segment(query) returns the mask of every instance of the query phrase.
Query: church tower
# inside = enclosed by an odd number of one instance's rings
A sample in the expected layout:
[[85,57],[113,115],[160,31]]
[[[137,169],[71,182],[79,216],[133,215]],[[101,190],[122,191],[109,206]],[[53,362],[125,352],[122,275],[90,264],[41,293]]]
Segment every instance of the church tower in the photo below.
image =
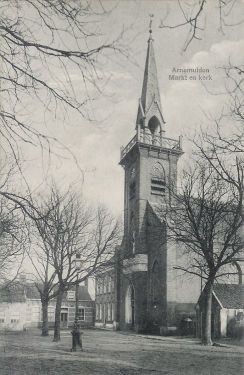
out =
[[160,328],[167,327],[168,313],[167,299],[168,289],[168,283],[167,264],[169,256],[167,252],[167,236],[164,221],[159,219],[156,213],[156,207],[162,207],[170,197],[170,191],[176,187],[177,173],[177,161],[182,154],[181,137],[177,140],[165,137],[165,123],[161,103],[151,26],[150,28],[141,96],[139,102],[135,129],[136,134],[125,147],[121,149],[120,165],[124,168],[125,175],[124,190],[124,237],[120,253],[121,261],[121,270],[119,284],[118,318],[121,329],[133,329],[138,332],[143,331],[159,332]]

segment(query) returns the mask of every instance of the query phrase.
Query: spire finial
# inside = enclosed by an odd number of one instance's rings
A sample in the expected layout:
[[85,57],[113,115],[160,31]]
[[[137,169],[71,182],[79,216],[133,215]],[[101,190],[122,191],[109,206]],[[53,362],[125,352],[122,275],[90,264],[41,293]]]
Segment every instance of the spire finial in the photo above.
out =
[[152,40],[152,25],[154,14],[149,14],[150,19],[149,24],[149,32],[150,36],[149,34],[149,40]]

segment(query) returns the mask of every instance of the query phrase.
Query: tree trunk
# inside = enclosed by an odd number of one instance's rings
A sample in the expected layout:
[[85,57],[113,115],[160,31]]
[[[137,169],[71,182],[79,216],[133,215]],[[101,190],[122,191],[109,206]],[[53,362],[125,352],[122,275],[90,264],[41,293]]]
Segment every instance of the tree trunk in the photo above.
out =
[[205,305],[204,322],[202,339],[202,343],[205,345],[211,345],[213,344],[211,336],[211,326],[212,306],[212,298],[213,282],[211,281],[207,283],[205,289]]
[[48,299],[44,297],[43,297],[41,301],[42,303],[42,336],[48,336],[49,334],[48,317]]
[[63,293],[64,293],[62,289],[58,292],[56,303],[55,317],[54,334],[53,341],[58,342],[56,341],[60,341],[60,329],[61,311],[61,306],[63,297]]

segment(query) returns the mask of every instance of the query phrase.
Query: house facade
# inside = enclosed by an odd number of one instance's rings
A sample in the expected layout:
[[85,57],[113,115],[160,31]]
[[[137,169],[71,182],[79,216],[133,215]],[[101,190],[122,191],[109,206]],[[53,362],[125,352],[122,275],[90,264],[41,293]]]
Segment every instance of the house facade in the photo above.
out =
[[24,286],[20,283],[16,283],[10,287],[6,289],[6,288],[0,290],[0,330],[22,330],[26,329],[30,327],[38,327],[40,323],[41,319],[41,304],[40,297],[36,288],[32,285],[28,285]]
[[[94,326],[95,316],[95,309],[94,302],[91,297],[86,286],[80,285],[78,295],[79,302],[78,307],[78,319],[81,327],[90,327]],[[61,309],[61,328],[67,328],[72,326],[74,322],[75,316],[75,290],[70,290],[65,293],[62,304]],[[54,313],[55,315],[55,308]],[[53,321],[54,324],[54,318]]]
[[[42,309],[40,296],[36,288],[33,284],[27,284],[25,285],[16,283],[15,285],[10,288],[0,290],[0,330],[24,330],[33,327],[41,327],[42,321]],[[94,326],[95,315],[95,307],[86,285],[79,285],[79,317],[80,325],[84,327],[89,327]],[[70,290],[64,294],[61,310],[61,328],[67,328],[72,326],[75,318],[75,290]],[[55,316],[55,300],[51,300],[48,309],[48,318],[50,327],[54,326]]]
[[95,291],[95,306],[96,314],[95,321],[95,326],[98,327],[114,328],[115,315],[116,311],[115,312],[116,306],[116,292],[115,288],[116,284],[115,275],[115,270],[112,268],[110,268],[105,271],[98,274],[96,278]]

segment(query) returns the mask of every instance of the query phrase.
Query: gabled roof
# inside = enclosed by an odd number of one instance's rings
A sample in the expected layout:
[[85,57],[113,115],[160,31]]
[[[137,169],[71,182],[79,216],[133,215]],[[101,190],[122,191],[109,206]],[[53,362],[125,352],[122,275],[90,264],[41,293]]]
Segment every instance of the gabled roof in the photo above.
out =
[[164,223],[166,218],[165,217],[166,212],[163,211],[163,201],[162,204],[158,204],[150,201],[147,201],[148,208],[149,212],[151,211],[157,218],[161,223]]
[[0,303],[14,303],[25,302],[26,300],[24,289],[23,285],[19,284],[16,283],[16,284],[9,286],[3,286],[0,290]]
[[[79,288],[78,297],[79,295],[79,301],[92,301],[92,299],[88,291],[88,288],[84,285],[80,285]],[[66,292],[64,296],[64,299],[68,298],[67,297],[67,293],[69,292]],[[69,290],[71,291],[75,291],[75,287],[74,287]]]
[[[26,302],[27,299],[33,300],[40,300],[40,295],[35,285],[36,284],[28,284],[28,283],[25,285],[20,283],[17,283],[13,284],[9,285],[11,286],[1,288],[0,291],[0,303],[13,303]],[[84,285],[80,285],[79,288],[79,300],[82,301],[92,301],[92,299],[88,291],[88,288]],[[64,299],[66,299],[67,295],[65,292]],[[71,290],[75,291],[75,287],[74,286]]]
[[244,285],[240,284],[216,284],[213,289],[214,295],[218,298],[216,298],[218,302],[222,305],[221,307],[229,309],[244,309]]
[[28,299],[40,299],[40,295],[37,288],[34,283],[24,283],[17,281],[7,286],[3,285],[0,289],[0,303],[4,302],[9,303],[25,302]]

